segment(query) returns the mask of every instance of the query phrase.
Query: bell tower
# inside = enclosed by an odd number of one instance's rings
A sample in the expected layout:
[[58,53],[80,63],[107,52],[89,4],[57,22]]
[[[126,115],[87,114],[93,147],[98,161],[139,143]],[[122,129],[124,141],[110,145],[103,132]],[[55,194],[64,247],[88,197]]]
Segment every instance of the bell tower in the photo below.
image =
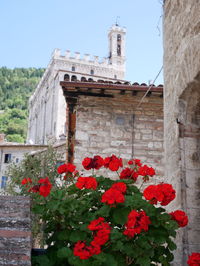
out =
[[126,29],[122,27],[120,27],[117,23],[111,27],[108,34],[109,46],[109,56],[110,64],[117,67],[117,68],[122,70],[125,71],[125,41]]

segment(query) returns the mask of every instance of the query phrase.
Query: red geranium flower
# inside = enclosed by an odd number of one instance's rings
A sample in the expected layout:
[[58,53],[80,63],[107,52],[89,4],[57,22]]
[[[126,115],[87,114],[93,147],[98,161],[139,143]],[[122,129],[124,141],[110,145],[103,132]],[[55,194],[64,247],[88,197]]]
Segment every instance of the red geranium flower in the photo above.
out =
[[74,248],[74,252],[73,250],[74,255],[79,257],[81,259],[87,259],[94,255],[98,255],[101,251],[100,246],[87,246],[84,241],[79,241],[75,244]]
[[103,217],[99,217],[98,219],[91,221],[89,225],[88,224],[88,229],[92,231],[94,231],[102,229],[105,223],[105,219]]
[[114,155],[110,156],[112,157],[106,157],[104,160],[104,166],[105,168],[109,168],[112,171],[116,171],[120,168],[118,167],[123,167],[122,160],[121,158],[118,158]]
[[158,200],[160,202],[162,206],[166,206],[167,205],[175,198],[176,194],[176,193],[171,184],[167,184],[161,183],[162,184],[155,185],[151,185],[149,186],[144,190],[143,195],[144,196],[146,200],[150,200],[150,203],[155,204],[157,204]]
[[188,218],[185,212],[180,210],[176,210],[176,211],[169,213],[172,217],[172,219],[176,221],[178,223],[179,227],[183,227],[187,225],[188,223]]
[[125,200],[124,196],[120,191],[116,189],[111,188],[106,191],[105,192],[102,196],[101,202],[105,203],[109,205],[113,205],[117,203],[123,203]]
[[25,185],[29,183],[33,183],[32,182],[31,178],[24,178],[21,182],[22,185]]
[[98,184],[95,178],[93,177],[79,177],[75,185],[76,185],[77,188],[81,189],[85,188],[86,189],[91,189],[95,190],[96,189]]
[[189,266],[200,266],[200,253],[192,253],[189,257],[187,262]]
[[114,183],[111,187],[113,189],[119,190],[121,193],[125,193],[127,189],[127,187],[125,183],[121,182],[116,182],[118,183]]
[[57,170],[58,174],[61,174],[69,172],[72,173],[75,171],[76,167],[76,166],[70,163],[66,163],[68,164],[63,164],[58,167]]
[[135,170],[127,167],[128,168],[123,169],[121,173],[120,174],[120,179],[133,179],[135,181],[137,180],[138,174],[139,173],[135,172]]
[[135,165],[140,167],[141,166],[142,166],[141,160],[139,159],[131,159],[133,160],[129,160],[128,163],[130,165]]
[[104,164],[104,161],[102,157],[97,155],[92,158],[87,158],[89,157],[84,158],[84,160],[82,162],[83,167],[87,170],[93,169],[97,169],[101,168]]
[[40,184],[41,184],[39,188],[39,191],[40,195],[45,196],[43,197],[47,197],[49,194],[51,190],[52,186],[52,184],[50,182],[48,177],[47,177],[43,179],[41,179],[37,182]]
[[138,174],[144,177],[144,179],[143,177],[144,181],[148,181],[149,180],[148,176],[153,176],[155,175],[155,171],[154,168],[150,167],[149,167],[146,165],[142,166],[138,169]]
[[149,218],[144,211],[139,211],[133,210],[129,213],[128,218],[128,220],[126,224],[125,225],[125,229],[123,233],[125,235],[131,238],[132,238],[136,235],[134,234],[139,234],[143,231],[148,231],[148,227],[151,222]]

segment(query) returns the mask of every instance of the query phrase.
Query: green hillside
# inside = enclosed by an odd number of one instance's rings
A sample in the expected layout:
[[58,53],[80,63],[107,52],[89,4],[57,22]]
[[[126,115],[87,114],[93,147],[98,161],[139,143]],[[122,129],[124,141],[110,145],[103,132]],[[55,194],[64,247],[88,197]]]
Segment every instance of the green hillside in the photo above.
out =
[[0,133],[5,133],[7,141],[21,142],[22,144],[26,138],[27,128],[28,106],[28,100],[30,96],[34,90],[39,80],[44,73],[44,69],[40,68],[39,69],[33,68],[19,68],[9,69],[5,67],[1,67],[0,70]]

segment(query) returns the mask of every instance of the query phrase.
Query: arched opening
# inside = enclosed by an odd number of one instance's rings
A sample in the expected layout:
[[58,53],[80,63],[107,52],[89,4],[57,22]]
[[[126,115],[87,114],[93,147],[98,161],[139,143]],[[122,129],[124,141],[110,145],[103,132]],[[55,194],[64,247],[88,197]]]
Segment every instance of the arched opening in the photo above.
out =
[[71,78],[71,81],[77,81],[77,78],[74,74]]
[[94,75],[94,71],[95,70],[91,69],[90,74],[93,75]]
[[64,81],[69,81],[70,80],[70,76],[67,74],[65,74],[64,77]]
[[192,247],[199,247],[200,231],[200,186],[200,78],[199,81],[191,83],[185,90],[179,99],[179,112],[178,116],[177,121],[179,125],[179,136],[180,162],[180,171],[181,193],[181,198],[182,208],[187,214],[189,219],[189,223],[187,227],[183,228],[183,253],[187,258],[187,254],[191,252]]
[[81,77],[81,82],[87,82],[87,79],[85,77]]
[[93,82],[94,81],[91,77],[90,79],[89,77],[88,82]]

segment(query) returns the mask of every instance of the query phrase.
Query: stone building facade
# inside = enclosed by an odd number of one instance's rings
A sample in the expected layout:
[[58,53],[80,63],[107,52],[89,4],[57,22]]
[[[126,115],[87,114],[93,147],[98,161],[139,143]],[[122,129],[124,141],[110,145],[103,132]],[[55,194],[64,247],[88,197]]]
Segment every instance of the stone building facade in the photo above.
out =
[[56,49],[53,54],[49,64],[44,74],[35,91],[29,101],[29,121],[27,142],[31,144],[46,144],[49,139],[59,140],[60,136],[66,135],[66,105],[62,90],[59,83],[64,80],[77,81],[75,80],[86,81],[111,81],[109,80],[115,81],[124,79],[125,71],[125,38],[126,32],[125,28],[120,27],[116,24],[110,28],[108,35],[109,47],[109,56],[100,60],[98,56],[91,57],[87,53],[82,59],[79,52],[74,55],[71,55],[70,51],[66,51],[66,55],[61,55],[60,49]]
[[165,162],[166,175],[168,182],[173,184],[177,192],[177,197],[173,207],[184,209],[188,214],[189,218],[189,225],[183,229],[179,237],[178,254],[175,261],[175,265],[186,265],[187,256],[193,252],[200,252],[200,155],[200,62],[200,4],[199,0],[165,0],[164,7],[164,82],[165,86],[164,95],[164,116]]
[[81,164],[82,160],[87,156],[92,157],[97,154],[106,157],[114,154],[126,160],[133,158],[140,158],[144,162],[156,168],[157,174],[157,181],[155,178],[154,182],[158,182],[163,181],[163,100],[162,96],[163,90],[162,86],[153,86],[150,93],[141,103],[141,99],[150,86],[136,84],[132,85],[122,84],[116,84],[76,82],[77,83],[67,82],[61,82],[68,108],[67,117],[67,142],[68,140],[67,160],[76,164],[79,170],[83,168]]

